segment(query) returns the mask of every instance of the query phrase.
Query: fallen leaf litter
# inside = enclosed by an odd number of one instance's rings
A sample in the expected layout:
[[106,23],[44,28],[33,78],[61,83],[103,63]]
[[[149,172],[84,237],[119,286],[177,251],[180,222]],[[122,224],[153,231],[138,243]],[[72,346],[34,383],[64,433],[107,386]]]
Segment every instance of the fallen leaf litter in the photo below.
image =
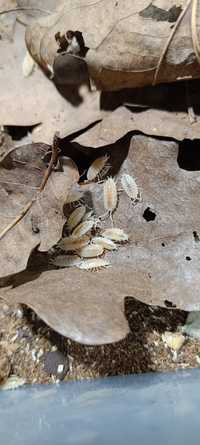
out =
[[[118,197],[116,186],[114,188],[114,178],[108,178],[104,183],[104,204],[106,212],[106,215],[95,216],[92,210],[86,213],[90,213],[90,217],[88,218],[85,213],[76,218],[79,211],[75,212],[75,217],[71,215],[72,224],[70,226],[68,217],[68,235],[66,239],[71,237],[75,243],[79,241],[79,243],[83,237],[89,237],[83,246],[79,244],[79,248],[72,249],[72,255],[66,255],[66,257],[71,258],[72,263],[78,261],[80,265],[85,264],[85,268],[89,270],[91,269],[97,270],[94,264],[111,265],[110,261],[107,261],[105,250],[118,250],[106,248],[106,239],[108,248],[110,240],[115,246],[115,242],[121,242],[128,241],[128,236],[122,229],[113,227],[110,229],[105,229],[112,231],[111,236],[117,236],[117,230],[118,232],[118,240],[111,238],[105,238],[103,223],[107,215],[111,218],[112,225],[114,225],[113,220],[114,211],[117,211]],[[176,326],[177,332],[164,331],[162,334],[162,340],[167,350],[174,351],[171,357],[173,362],[177,362],[182,353],[182,348],[184,349],[189,342],[186,336],[181,334],[179,331],[180,326]],[[92,163],[88,170],[86,177],[88,181],[100,181],[105,174],[104,166],[106,170],[111,167],[107,163],[108,158],[106,154],[104,157],[98,158]],[[125,192],[135,204],[140,196],[140,192],[134,179],[130,175],[126,174],[121,177],[122,186]],[[16,374],[15,372],[9,364],[9,359],[4,361],[4,357],[0,363],[3,363],[6,370],[5,374],[8,374],[8,381],[14,379],[13,388],[20,383],[20,379],[24,379]],[[69,38],[67,52],[74,54],[80,53],[81,49],[78,39],[73,35]],[[37,351],[35,349],[31,350],[31,356],[34,363],[38,363],[43,355],[44,353],[44,348],[40,347]],[[69,196],[69,203],[72,204],[76,201],[78,206],[83,203],[78,199],[71,199]],[[51,261],[59,262],[59,258],[64,259],[64,255],[56,255]],[[24,318],[23,313],[20,308],[16,310],[21,321]],[[62,373],[64,364],[60,363],[57,367],[58,374]],[[148,212],[150,208],[149,206],[144,212],[146,222],[151,220],[146,219],[149,215]],[[16,341],[19,335],[16,332],[11,339],[12,343]],[[38,233],[33,229],[37,230],[37,223],[35,226],[35,221],[32,221],[32,228],[34,233]],[[64,239],[64,237],[55,248],[55,251],[61,247]],[[93,224],[85,233],[86,227],[86,222],[88,225],[91,220]],[[199,327],[197,322],[197,330],[196,327],[196,319],[195,321],[195,335],[197,336]],[[191,361],[190,361],[188,356],[188,363],[184,362],[183,367],[190,366]],[[199,366],[200,359],[197,350],[196,361]],[[159,339],[153,341],[156,348],[159,343]],[[188,326],[195,320],[191,320],[188,316]],[[192,259],[188,254],[185,258],[188,261]],[[149,309],[154,315],[154,308],[149,307]],[[188,333],[185,328],[184,332],[184,325],[181,332]],[[1,345],[6,345],[6,340],[3,340]],[[154,215],[154,219],[157,215],[151,211],[151,216]],[[98,258],[98,251],[100,257],[103,253],[105,257]],[[101,240],[95,244],[95,238]],[[92,251],[95,256],[90,258]],[[114,252],[114,255],[119,255],[119,252]],[[127,228],[128,233],[129,231],[129,224]],[[156,318],[157,314],[152,316]],[[143,327],[146,325],[143,321]],[[103,246],[102,240],[104,240],[104,244]],[[89,259],[87,259],[87,251],[88,255]],[[120,230],[121,232],[121,240],[120,237]],[[161,245],[165,247],[164,243]]]
[[[119,192],[118,204],[113,216],[113,228],[108,215],[105,219],[101,217],[105,212],[103,201],[103,184],[98,182],[87,184],[76,184],[81,174],[94,160],[94,155],[89,163],[82,162],[77,155],[76,149],[73,145],[76,163],[79,167],[78,177],[73,187],[70,183],[70,192],[74,190],[83,192],[82,202],[65,206],[65,217],[69,217],[76,206],[85,205],[88,209],[86,215],[92,211],[90,219],[95,221],[94,225],[87,235],[91,238],[104,235],[104,229],[124,236],[120,237],[120,243],[114,241],[118,247],[117,251],[105,251],[103,255],[92,259],[104,259],[110,263],[112,267],[103,267],[97,272],[88,274],[85,270],[80,270],[76,267],[66,270],[60,267],[53,267],[48,260],[62,254],[59,245],[43,253],[35,251],[29,259],[28,269],[23,274],[23,284],[16,276],[17,284],[1,291],[1,295],[6,301],[27,304],[50,326],[64,336],[85,344],[98,344],[114,342],[124,338],[129,332],[128,322],[124,314],[124,299],[125,295],[134,296],[148,304],[164,306],[168,304],[187,310],[198,308],[199,294],[199,251],[196,239],[199,232],[198,217],[198,207],[199,173],[182,171],[177,163],[178,147],[176,143],[159,141],[139,135],[131,139],[128,155],[116,169],[112,171],[117,183],[123,173],[136,175],[142,192],[142,200],[133,206],[127,194]],[[122,149],[120,144],[118,151],[109,151],[112,161],[118,159]],[[66,239],[70,235],[66,225],[63,234]],[[189,269],[192,275],[193,285],[192,289],[188,273]],[[123,242],[129,235],[131,242]],[[188,206],[182,206],[183,200]],[[63,254],[72,252],[63,250]],[[86,268],[92,264],[87,262]],[[97,150],[96,157],[100,156]],[[184,219],[181,217],[184,210]],[[188,258],[193,259],[188,263]]]
[[[179,324],[185,320],[186,316],[183,311],[172,311],[151,307],[135,301],[129,301],[129,323],[133,328],[133,333],[130,333],[126,339],[113,345],[95,346],[82,346],[68,339],[64,339],[57,334],[53,334],[62,340],[60,350],[64,352],[69,361],[69,366],[64,363],[60,363],[49,371],[50,367],[45,360],[45,353],[50,358],[56,346],[51,344],[48,339],[52,335],[52,331],[40,321],[43,326],[39,337],[29,329],[27,319],[24,314],[31,310],[24,309],[24,313],[19,307],[15,312],[14,332],[18,332],[12,338],[11,344],[19,344],[9,356],[5,349],[0,352],[1,363],[7,363],[7,372],[2,379],[1,389],[12,389],[29,382],[57,382],[61,380],[88,378],[115,374],[125,374],[131,372],[142,372],[152,370],[167,370],[199,365],[200,345],[193,345],[194,340],[189,340],[179,332],[165,332],[166,328],[179,330]],[[97,270],[101,267],[111,266],[111,262],[103,258],[96,257],[106,251],[117,250],[121,243],[128,242],[128,236],[121,228],[113,227],[102,229],[98,225],[103,223],[97,219],[97,233],[95,226],[96,218],[91,216],[92,209],[87,213],[85,205],[78,205],[71,213],[66,224],[70,234],[61,239],[57,246],[64,251],[75,252],[69,255],[63,254],[55,257],[50,261],[59,267],[71,267],[76,266],[83,270]],[[24,332],[28,330],[33,347],[23,343],[23,333],[19,335],[21,328]],[[22,368],[20,353],[24,347],[27,360]],[[12,326],[13,317],[12,312],[2,316],[9,319],[8,330],[10,321]],[[138,331],[135,317],[140,314],[142,329],[138,325]],[[134,200],[133,192],[128,189],[128,196]],[[9,334],[4,327],[3,334],[8,339]],[[86,257],[93,248],[93,258]],[[150,329],[145,342],[143,337],[147,334],[146,330]],[[88,214],[90,219],[80,222]],[[31,364],[32,371],[29,375],[28,369]],[[38,318],[33,312],[33,320]],[[183,348],[189,348],[185,354]],[[151,356],[150,363],[148,363],[148,356]],[[17,325],[21,325],[20,329],[16,329]],[[47,338],[47,341],[43,335],[44,331]],[[134,320],[134,327],[131,321]],[[64,374],[64,367],[67,371]],[[110,207],[115,209],[115,205]]]

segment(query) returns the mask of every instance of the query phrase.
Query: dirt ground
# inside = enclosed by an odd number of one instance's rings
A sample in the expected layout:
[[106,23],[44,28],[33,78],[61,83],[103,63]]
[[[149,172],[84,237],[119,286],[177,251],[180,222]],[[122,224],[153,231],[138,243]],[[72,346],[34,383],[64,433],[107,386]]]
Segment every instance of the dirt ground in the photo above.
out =
[[114,344],[99,346],[84,346],[63,337],[53,331],[30,310],[23,306],[11,307],[1,301],[0,306],[0,376],[1,382],[5,382],[9,375],[14,374],[24,379],[26,383],[53,383],[63,380],[87,379],[115,375],[153,371],[164,371],[175,370],[179,368],[198,367],[200,359],[200,342],[186,338],[185,342],[177,355],[163,342],[162,335],[165,331],[176,332],[185,321],[187,313],[183,311],[171,309],[163,309],[156,307],[150,307],[131,298],[126,298],[125,309],[130,327],[130,333],[124,340]]

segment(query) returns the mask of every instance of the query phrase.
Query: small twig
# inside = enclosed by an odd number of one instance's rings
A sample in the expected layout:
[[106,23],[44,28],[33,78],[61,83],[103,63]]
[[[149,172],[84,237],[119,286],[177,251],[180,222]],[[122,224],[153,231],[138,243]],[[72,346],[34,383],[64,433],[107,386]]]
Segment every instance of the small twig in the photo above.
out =
[[31,207],[36,199],[36,197],[34,197],[23,209],[19,215],[7,226],[5,228],[0,234],[0,241],[8,232],[9,231],[26,215],[28,211]]
[[182,12],[179,16],[169,37],[164,47],[159,59],[154,76],[153,80],[152,85],[156,85],[161,66],[163,62],[164,57],[165,57],[170,44],[178,28],[188,9],[190,5],[193,0],[188,0]]
[[14,8],[6,10],[0,11],[0,15],[5,14],[12,12],[25,11],[36,11],[47,14],[52,14],[53,11],[44,10],[40,8],[34,7],[36,8],[32,7],[17,7],[19,8]]
[[51,173],[53,166],[57,164],[58,155],[59,147],[59,137],[58,133],[56,133],[53,140],[52,149],[51,159],[48,167],[46,171],[39,189],[39,192],[41,192],[44,188],[49,177]]
[[[57,133],[56,133],[53,140],[52,149],[51,159],[48,167],[45,173],[40,186],[39,189],[39,194],[43,191],[45,186],[52,171],[54,165],[56,165],[58,156],[59,148],[58,143],[59,145],[59,137]],[[37,200],[38,194],[37,192],[37,195],[32,198],[26,205],[22,210],[18,216],[8,225],[5,228],[0,234],[0,240],[20,221],[21,221],[30,209],[35,201]]]

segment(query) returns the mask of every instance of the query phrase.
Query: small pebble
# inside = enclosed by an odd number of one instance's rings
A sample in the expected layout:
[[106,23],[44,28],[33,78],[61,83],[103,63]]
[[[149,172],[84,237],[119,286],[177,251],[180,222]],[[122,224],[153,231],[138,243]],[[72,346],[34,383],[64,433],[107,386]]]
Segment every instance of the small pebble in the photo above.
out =
[[40,359],[44,353],[43,349],[42,348],[38,351],[37,355],[37,359]]
[[34,350],[31,351],[32,360],[35,361],[37,360],[36,353],[36,351]]
[[24,314],[23,313],[23,309],[21,308],[17,308],[14,312],[14,314],[15,318],[20,319],[22,319]]
[[68,358],[63,354],[59,351],[55,351],[51,352],[51,351],[44,354],[44,369],[46,373],[52,376],[56,379],[59,378],[59,381],[63,379],[67,373],[69,369],[69,365]]
[[185,336],[179,333],[175,333],[166,331],[163,335],[162,333],[162,339],[165,344],[171,349],[176,352],[178,352],[181,348],[185,342]]

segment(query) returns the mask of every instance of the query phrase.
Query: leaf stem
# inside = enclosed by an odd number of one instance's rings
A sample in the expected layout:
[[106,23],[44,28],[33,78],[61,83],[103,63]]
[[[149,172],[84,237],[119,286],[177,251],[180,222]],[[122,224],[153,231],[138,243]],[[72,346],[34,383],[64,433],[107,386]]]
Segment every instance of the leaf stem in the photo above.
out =
[[5,14],[12,12],[25,11],[36,11],[48,14],[52,14],[53,11],[50,11],[35,7],[36,8],[32,7],[17,7],[19,8],[14,8],[1,11],[0,10],[0,15]]

